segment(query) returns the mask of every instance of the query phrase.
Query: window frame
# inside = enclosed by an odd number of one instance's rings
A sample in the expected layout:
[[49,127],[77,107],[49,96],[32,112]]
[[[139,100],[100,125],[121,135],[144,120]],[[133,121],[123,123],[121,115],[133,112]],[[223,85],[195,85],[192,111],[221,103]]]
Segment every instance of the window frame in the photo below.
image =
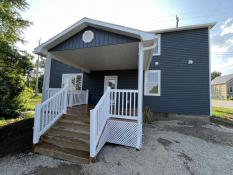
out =
[[232,93],[233,91],[233,87],[231,85],[229,88],[229,92]]
[[[145,79],[144,84],[144,95],[147,96],[161,96],[161,70],[146,70],[144,76]],[[156,93],[150,94],[152,93],[147,93],[146,90],[148,88],[146,88],[148,80],[147,79],[147,73],[149,72],[158,73],[158,93],[154,94]]]
[[105,92],[108,86],[107,87],[108,83],[106,81],[110,79],[115,79],[116,81],[116,90],[118,86],[118,76],[116,75],[107,75],[105,76],[104,77],[104,92]]
[[157,56],[161,55],[161,34],[157,34],[156,38],[158,39],[158,53],[154,53],[154,49],[152,54],[153,56]]

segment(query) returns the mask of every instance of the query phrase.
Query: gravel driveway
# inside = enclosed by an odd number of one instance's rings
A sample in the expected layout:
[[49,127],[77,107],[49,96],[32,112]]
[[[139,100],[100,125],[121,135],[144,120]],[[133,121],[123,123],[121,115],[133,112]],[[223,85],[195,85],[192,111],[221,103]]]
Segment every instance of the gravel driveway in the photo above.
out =
[[233,128],[227,128],[222,126],[218,126],[197,120],[191,120],[187,118],[183,119],[156,121],[151,124],[148,124],[144,127],[143,146],[139,152],[132,148],[113,145],[106,145],[100,153],[96,164],[76,165],[68,162],[50,158],[45,156],[30,154],[22,154],[14,156],[6,157],[0,159],[0,175],[25,175],[29,174],[42,175],[67,175],[86,174],[103,175],[108,174],[115,175],[119,174],[130,175],[148,175],[161,174],[168,175],[172,174],[187,175],[233,175]]
[[222,107],[229,108],[233,108],[233,100],[212,100],[212,105],[216,107]]

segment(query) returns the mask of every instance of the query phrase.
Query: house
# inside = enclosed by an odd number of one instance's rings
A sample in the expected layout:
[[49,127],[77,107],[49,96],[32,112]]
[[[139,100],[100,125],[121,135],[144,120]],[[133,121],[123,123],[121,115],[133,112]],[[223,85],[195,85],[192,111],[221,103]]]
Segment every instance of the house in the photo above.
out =
[[215,99],[228,99],[229,97],[233,97],[233,74],[229,74],[229,75],[220,76],[215,78],[216,79],[213,79],[211,83],[212,93],[212,98]]
[[84,18],[52,38],[35,49],[34,53],[46,57],[44,81],[43,86],[43,103],[37,106],[35,112],[33,143],[35,152],[77,162],[88,162],[90,158],[94,159],[106,142],[134,147],[139,150],[142,146],[142,113],[145,106],[149,107],[154,112],[190,114],[195,115],[211,115],[210,90],[210,68],[209,45],[209,31],[214,25],[214,23],[147,32],[91,19]]

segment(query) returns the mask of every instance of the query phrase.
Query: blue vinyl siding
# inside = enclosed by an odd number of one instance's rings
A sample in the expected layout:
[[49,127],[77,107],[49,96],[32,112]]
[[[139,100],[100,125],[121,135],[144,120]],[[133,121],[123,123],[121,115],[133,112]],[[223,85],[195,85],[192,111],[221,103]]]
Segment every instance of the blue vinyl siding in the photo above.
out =
[[[69,38],[51,49],[49,50],[52,51],[59,51],[77,49],[90,48],[103,46],[120,44],[132,42],[136,42],[138,41],[137,39],[126,36],[121,35],[106,31],[90,27],[85,28],[85,29]],[[89,43],[84,43],[82,40],[82,34],[87,30],[91,30],[94,34],[94,40]]]
[[[161,34],[161,55],[153,57],[150,67],[153,70],[161,70],[161,96],[144,96],[143,101],[143,106],[149,106],[153,112],[177,113],[184,114],[209,115],[210,110],[209,85],[209,55],[208,32],[208,28],[199,29],[165,33]],[[104,75],[118,75],[118,89],[137,89],[137,70],[116,70],[114,71],[94,71],[89,74],[84,74],[83,81],[83,89],[90,89],[89,103],[95,105],[102,96],[104,88]],[[61,78],[63,73],[77,73],[81,71],[73,68],[53,60],[52,61],[51,66],[50,83],[50,87],[61,87]],[[193,60],[193,64],[189,65],[187,60]],[[159,65],[155,66],[155,61],[159,61]]]
[[[188,31],[173,32],[161,34],[161,56],[154,56],[150,65],[150,69],[161,70],[161,96],[157,97],[151,96],[144,96],[144,106],[149,106],[153,111],[160,112],[176,113],[187,114],[196,114],[209,115],[210,110],[209,85],[209,55],[208,34],[208,30],[206,27],[205,29],[187,30]],[[193,64],[189,65],[187,60],[193,60]],[[159,66],[155,66],[155,62],[159,62]]]

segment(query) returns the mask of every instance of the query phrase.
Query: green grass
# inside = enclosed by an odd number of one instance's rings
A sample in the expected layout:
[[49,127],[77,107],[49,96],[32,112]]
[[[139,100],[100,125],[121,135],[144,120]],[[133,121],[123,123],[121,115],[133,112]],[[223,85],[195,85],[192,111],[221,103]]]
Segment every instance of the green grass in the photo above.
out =
[[25,108],[26,111],[34,111],[35,110],[35,106],[40,103],[41,103],[41,95],[37,95],[39,96],[33,96],[29,101]]
[[34,116],[34,112],[25,112],[23,113],[22,113],[20,117],[16,118],[9,119],[5,119],[0,117],[0,127],[2,127],[16,122],[24,120],[31,118],[35,117]]
[[217,107],[213,107],[213,116],[216,117],[224,119],[233,119],[233,109],[229,108]]

